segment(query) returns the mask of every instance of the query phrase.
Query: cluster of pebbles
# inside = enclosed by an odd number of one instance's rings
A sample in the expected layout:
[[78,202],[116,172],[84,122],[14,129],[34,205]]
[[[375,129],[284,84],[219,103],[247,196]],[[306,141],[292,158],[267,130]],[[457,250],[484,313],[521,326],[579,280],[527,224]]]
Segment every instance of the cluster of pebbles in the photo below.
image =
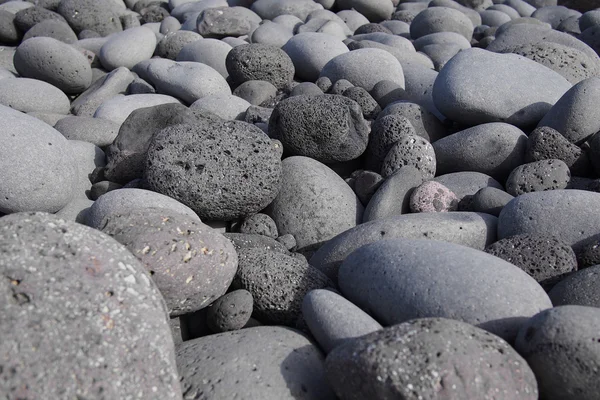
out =
[[600,400],[600,10],[595,0],[329,0],[0,0],[0,379],[1,399],[409,399]]

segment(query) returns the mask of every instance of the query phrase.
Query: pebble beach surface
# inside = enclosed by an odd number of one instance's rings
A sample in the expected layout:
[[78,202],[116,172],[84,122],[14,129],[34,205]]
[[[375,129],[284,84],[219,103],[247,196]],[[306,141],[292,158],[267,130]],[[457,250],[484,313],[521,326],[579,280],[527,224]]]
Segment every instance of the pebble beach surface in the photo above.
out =
[[198,400],[202,399],[321,400],[600,400],[600,2],[591,0],[0,0],[0,400]]

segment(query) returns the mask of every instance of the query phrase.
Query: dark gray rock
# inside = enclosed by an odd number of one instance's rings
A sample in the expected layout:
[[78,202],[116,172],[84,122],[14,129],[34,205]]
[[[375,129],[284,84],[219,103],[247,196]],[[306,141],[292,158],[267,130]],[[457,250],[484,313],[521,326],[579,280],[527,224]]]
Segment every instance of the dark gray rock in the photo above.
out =
[[381,325],[371,317],[359,308],[343,297],[330,290],[317,289],[308,292],[304,298],[302,305],[302,310],[304,318],[312,333],[323,350],[328,353],[338,346],[353,339],[381,329]]
[[234,7],[217,7],[205,9],[197,18],[197,27],[198,33],[204,37],[211,38],[222,38],[230,36],[237,37],[250,34],[258,27],[262,20],[256,13],[244,7],[232,6]]
[[465,197],[474,195],[481,189],[488,187],[490,187],[502,190],[504,189],[500,183],[488,175],[482,173],[469,171],[465,171],[441,175],[435,178],[434,180],[449,188],[457,197],[461,202]]
[[259,44],[248,44],[234,47],[227,55],[226,62],[227,70],[232,81],[236,86],[251,80],[263,80],[271,83],[278,89],[283,89],[288,87],[292,81],[295,73],[294,64],[288,55],[282,50],[274,46]]
[[351,87],[343,92],[343,96],[344,96],[353,100],[361,107],[364,118],[372,120],[375,119],[381,110],[381,108],[377,102],[373,98],[364,88],[360,87]]
[[181,213],[199,221],[197,215],[189,208],[183,204],[167,196],[149,190],[129,188],[124,188],[109,192],[96,200],[92,206],[87,216],[86,225],[100,230],[104,224],[106,218],[112,214],[130,212],[137,209],[149,208],[149,207],[165,209],[177,213]]
[[569,168],[563,161],[556,159],[550,159],[524,164],[519,166],[512,171],[506,181],[506,191],[513,196],[518,196],[524,193],[561,189],[566,188],[571,176]]
[[254,300],[254,314],[259,320],[269,324],[294,326],[301,315],[302,300],[307,293],[314,289],[321,289],[333,285],[323,273],[309,265],[306,261],[278,252],[257,248],[252,248],[239,251],[239,266],[231,288],[244,289],[250,292]]
[[72,28],[78,33],[84,30],[91,30],[96,32],[102,36],[106,36],[123,30],[122,24],[116,11],[115,10],[114,3],[109,0],[63,0],[59,5],[57,10],[67,21]]
[[600,383],[597,378],[597,370],[600,366],[600,350],[598,344],[598,333],[600,329],[600,310],[594,307],[574,306],[561,306],[541,312],[524,324],[519,332],[515,345],[516,350],[527,360],[537,379],[541,398],[552,400],[569,400],[594,398],[600,390]]
[[367,205],[363,217],[363,222],[377,220],[408,213],[410,212],[410,197],[414,189],[423,183],[424,178],[421,172],[412,166],[405,166],[386,178],[373,195]]
[[249,123],[262,123],[266,125],[269,123],[270,117],[274,109],[265,107],[257,106],[250,106],[246,111],[245,117],[245,121]]
[[589,114],[593,108],[593,104],[600,100],[600,77],[592,77],[582,81],[565,93],[547,113],[537,126],[541,127],[546,126],[553,128],[564,136],[572,143],[580,144],[600,130],[600,122]]
[[4,10],[0,10],[0,42],[4,45],[18,45],[21,40],[23,35],[17,27],[15,23],[15,14],[9,12]]
[[497,217],[507,203],[511,201],[514,197],[503,190],[492,187],[484,187],[473,195],[471,207],[473,211],[487,213],[491,214]]
[[113,213],[106,217],[101,227],[102,231],[115,239],[122,244],[143,263],[165,299],[169,313],[172,317],[190,313],[206,307],[225,293],[232,281],[237,269],[237,255],[231,242],[212,229],[201,223],[194,218],[163,209],[141,208],[122,213]]
[[420,12],[411,23],[410,28],[410,34],[414,40],[426,35],[438,32],[454,32],[460,34],[470,41],[472,37],[474,26],[470,19],[463,12],[447,7],[431,7]]
[[447,135],[446,129],[437,117],[421,105],[407,101],[398,101],[388,105],[382,111],[378,117],[378,119],[390,115],[399,115],[407,118],[415,130],[416,134],[423,137],[432,143]]
[[424,180],[432,179],[436,173],[436,156],[433,146],[425,139],[416,135],[407,135],[398,140],[389,150],[382,163],[381,175],[385,178],[391,175],[398,170],[407,166],[414,166],[421,174]]
[[588,244],[579,249],[577,253],[577,257],[579,269],[587,268],[593,266],[600,264],[600,241],[597,237],[592,240],[590,240]]
[[289,254],[289,253],[285,246],[279,242],[269,237],[263,235],[227,232],[223,235],[230,240],[238,253],[247,249],[258,248],[271,251],[280,252],[284,254]]
[[578,22],[580,28],[580,32],[581,32],[595,25],[600,25],[600,12],[597,10],[590,10],[590,11],[583,13],[579,19]]
[[366,152],[366,159],[365,164],[367,168],[378,172],[381,171],[383,162],[389,152],[396,142],[402,139],[415,136],[417,133],[409,119],[403,115],[392,113],[388,115],[381,114],[372,125]]
[[178,31],[167,34],[158,42],[155,52],[156,55],[163,58],[167,58],[172,60],[176,60],[179,53],[186,44],[195,42],[203,38],[202,36],[195,32],[181,30],[183,31]]
[[249,234],[254,234],[261,235],[269,237],[273,239],[277,239],[278,237],[277,227],[274,220],[266,214],[258,213],[248,217],[244,220],[240,226],[239,231],[240,233]]
[[376,23],[370,23],[359,26],[354,32],[354,35],[363,34],[373,33],[376,32],[380,32],[392,34],[392,31],[387,28],[383,25]]
[[14,22],[17,27],[21,32],[25,33],[34,26],[39,23],[45,20],[54,20],[64,22],[68,22],[60,14],[38,6],[34,6],[22,10],[16,13],[15,16]]
[[3,304],[0,351],[4,356],[2,363],[4,372],[0,381],[0,391],[9,398],[38,397],[58,398],[62,397],[117,398],[124,396],[134,399],[160,398],[165,399],[182,399],[171,334],[168,323],[164,300],[139,261],[119,243],[99,231],[43,213],[19,213],[0,218],[0,273],[3,278],[1,293]]
[[367,205],[372,197],[384,181],[384,178],[380,175],[372,171],[358,170],[351,175],[352,182],[351,186],[363,205]]
[[583,80],[600,74],[600,64],[599,60],[590,58],[587,54],[580,50],[566,45],[550,42],[539,42],[520,45],[512,48],[503,49],[502,52],[508,52],[524,56],[549,68],[560,74],[572,84],[576,84]]
[[101,181],[93,184],[89,190],[89,198],[92,200],[97,200],[101,196],[111,191],[116,190],[122,188],[120,184],[108,181]]
[[326,363],[327,376],[339,398],[353,399],[379,398],[383,399],[442,398],[513,399],[536,400],[538,396],[536,377],[523,359],[508,343],[496,336],[465,323],[444,318],[425,318],[413,320],[366,335],[337,348],[327,356]]
[[397,239],[401,238],[414,239],[425,238],[454,243],[482,250],[488,245],[496,241],[497,218],[491,215],[466,212],[451,212],[447,213],[419,213],[402,215],[365,223],[340,234],[322,246],[313,256],[310,260],[310,264],[322,271],[335,282],[338,278],[338,270],[342,262],[355,250],[365,245],[387,239]]
[[351,253],[339,268],[338,284],[344,296],[362,309],[367,310],[385,326],[401,323],[414,318],[437,317],[456,319],[478,326],[507,340],[513,340],[522,324],[529,318],[542,310],[552,306],[548,296],[538,283],[518,267],[481,251],[452,243],[423,239],[396,239],[380,241],[366,245]]
[[458,132],[436,141],[433,145],[437,162],[437,173],[441,175],[454,172],[467,171],[480,172],[491,176],[497,180],[503,182],[512,170],[523,163],[527,144],[527,137],[521,130],[514,126],[506,123],[486,123]]
[[551,190],[540,192],[526,193],[517,197],[508,203],[504,208],[498,219],[498,235],[499,239],[523,233],[540,234],[546,234],[550,232],[559,239],[572,246],[576,253],[591,240],[600,235],[600,213],[596,212],[600,207],[600,194],[587,191],[575,190]]
[[108,149],[107,154],[107,168],[105,172],[107,179],[116,182],[125,183],[137,178],[141,178],[144,172],[147,152],[153,137],[166,127],[179,124],[206,123],[218,121],[217,117],[207,113],[195,113],[181,104],[173,103],[143,108],[133,111],[127,118],[119,130],[118,135]]
[[284,159],[282,163],[282,176],[281,190],[265,212],[275,220],[280,235],[291,234],[295,237],[299,250],[310,250],[318,248],[323,242],[328,240],[340,233],[354,227],[362,221],[363,207],[353,191],[333,170],[315,160],[305,157],[295,156]]
[[588,176],[591,172],[591,162],[587,152],[585,152],[579,147],[571,143],[559,132],[552,128],[543,126],[536,129],[529,134],[525,158],[525,162],[530,162],[553,159],[562,160],[569,168],[572,174],[576,176]]
[[336,399],[325,378],[324,367],[324,358],[320,350],[306,337],[297,331],[288,328],[264,326],[213,335],[182,343],[177,349],[177,364],[181,376],[182,390],[189,396],[213,398],[251,398],[293,400],[300,398],[308,400],[325,399]]
[[272,83],[261,80],[251,80],[243,83],[236,88],[233,92],[233,94],[247,101],[252,105],[259,106],[264,103],[273,100],[277,95],[277,88]]
[[500,258],[517,266],[526,272],[544,287],[550,287],[572,272],[577,270],[577,262],[575,254],[571,247],[557,238],[550,235],[523,234],[502,239],[485,248],[486,252]]
[[569,305],[576,305],[600,308],[600,294],[597,289],[600,284],[600,265],[595,265],[575,272],[565,278],[554,286],[548,294],[554,305],[554,306]]
[[600,135],[596,134],[590,138],[588,142],[589,146],[589,158],[592,164],[594,170],[596,174],[600,174]]
[[239,289],[228,293],[219,298],[208,308],[207,319],[207,324],[213,332],[218,333],[242,329],[248,322],[252,314],[253,308],[253,299],[251,293],[245,290]]
[[527,58],[510,54],[497,54],[486,50],[474,48],[462,51],[450,60],[441,71],[433,86],[433,100],[438,110],[447,117],[457,122],[468,125],[476,125],[491,122],[505,122],[520,127],[527,127],[536,125],[567,90],[571,89],[571,84],[559,74]]
[[152,138],[146,158],[145,178],[151,190],[168,195],[191,207],[202,219],[227,221],[253,214],[263,209],[276,197],[281,185],[282,178],[281,167],[281,146],[276,142],[271,141],[265,133],[253,125],[239,121],[226,121],[222,122],[175,125],[165,128]]
[[377,0],[373,1],[365,0],[339,0],[336,4],[341,10],[355,10],[372,22],[378,22],[389,19],[395,7],[391,1],[383,0]]
[[291,155],[297,155],[309,157],[324,163],[332,163],[352,160],[358,158],[366,150],[368,137],[368,126],[363,117],[361,108],[356,102],[346,97],[335,95],[310,96],[304,95],[291,97],[280,102],[276,105],[269,122],[269,136],[282,142],[285,151]]

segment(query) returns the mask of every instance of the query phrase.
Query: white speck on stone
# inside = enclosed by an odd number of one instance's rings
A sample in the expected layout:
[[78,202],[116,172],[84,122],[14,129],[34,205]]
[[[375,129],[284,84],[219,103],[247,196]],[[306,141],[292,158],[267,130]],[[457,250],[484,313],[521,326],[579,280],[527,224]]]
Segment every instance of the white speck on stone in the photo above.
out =
[[126,282],[132,284],[136,284],[137,282],[137,281],[133,275],[130,275],[124,278],[125,283]]

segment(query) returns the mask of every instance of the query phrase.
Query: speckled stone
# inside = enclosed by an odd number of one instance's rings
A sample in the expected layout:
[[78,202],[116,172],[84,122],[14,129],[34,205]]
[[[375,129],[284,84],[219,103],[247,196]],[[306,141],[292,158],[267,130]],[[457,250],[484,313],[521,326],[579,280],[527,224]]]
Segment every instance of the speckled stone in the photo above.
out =
[[278,234],[277,227],[275,222],[272,218],[265,214],[258,213],[248,217],[244,220],[240,226],[239,231],[240,233],[249,234],[256,234],[265,236],[269,237],[273,239],[277,239],[279,235]]
[[443,212],[456,211],[458,207],[458,199],[455,194],[442,184],[434,181],[428,181],[415,188],[410,197],[410,208],[412,212]]
[[251,317],[253,309],[253,299],[251,293],[244,289],[240,289],[225,294],[218,299],[208,308],[207,319],[207,324],[213,332],[218,333],[241,329],[247,324]]
[[2,246],[0,253],[0,269],[4,282],[2,286],[3,309],[0,326],[3,339],[0,345],[4,371],[0,384],[0,391],[10,398],[59,398],[63,397],[110,398],[128,397],[132,399],[182,399],[175,359],[173,343],[163,298],[138,260],[119,243],[99,231],[44,213],[18,213],[0,218],[0,235]]
[[107,36],[113,33],[121,32],[123,29],[119,16],[115,9],[114,1],[106,0],[64,0],[59,3],[57,11],[64,17],[77,34],[84,30],[91,30],[96,32],[102,36]]
[[122,213],[111,213],[103,222],[101,230],[121,243],[142,262],[164,297],[171,317],[194,312],[207,306],[226,292],[237,270],[237,254],[231,242],[215,231],[194,218],[163,209],[141,208]]
[[569,400],[593,398],[600,392],[600,382],[597,378],[597,370],[600,366],[600,345],[598,341],[598,333],[600,329],[600,309],[594,307],[574,306],[562,306],[543,311],[532,318],[522,326],[516,339],[515,348],[527,361],[537,379],[541,398],[552,400]]
[[577,256],[578,264],[580,269],[600,264],[600,239],[595,238],[588,243],[584,246],[577,252]]
[[292,81],[295,71],[294,64],[288,55],[282,50],[274,46],[259,44],[248,44],[234,47],[227,55],[226,62],[227,70],[233,82],[237,85],[250,80],[263,80],[271,83],[279,89],[283,89],[289,86]]
[[384,178],[389,176],[403,167],[408,165],[413,166],[422,174],[424,179],[432,179],[436,173],[436,156],[433,146],[425,139],[416,135],[408,135],[403,137],[392,146],[382,162],[381,174]]
[[278,252],[257,248],[252,248],[239,251],[239,267],[233,282],[232,287],[236,289],[244,289],[250,292],[254,300],[254,314],[259,320],[269,324],[285,325],[294,327],[301,316],[302,298],[311,290],[324,288],[333,285],[323,273],[309,265],[306,261]]
[[444,318],[425,318],[413,320],[366,335],[337,348],[327,356],[326,365],[327,376],[337,395],[342,399],[395,398],[459,398],[536,400],[538,396],[536,378],[524,359],[505,341],[494,335],[465,323]]
[[562,160],[554,159],[550,159],[524,164],[519,166],[512,171],[506,181],[506,191],[513,196],[518,196],[524,193],[561,189],[566,188],[571,176],[569,168]]
[[245,329],[213,335],[185,342],[177,347],[177,365],[181,376],[182,390],[189,396],[225,399],[240,398],[251,398],[293,400],[300,398],[308,400],[331,400],[335,399],[324,375],[324,358],[320,350],[306,337],[299,332],[288,328],[264,326]]

